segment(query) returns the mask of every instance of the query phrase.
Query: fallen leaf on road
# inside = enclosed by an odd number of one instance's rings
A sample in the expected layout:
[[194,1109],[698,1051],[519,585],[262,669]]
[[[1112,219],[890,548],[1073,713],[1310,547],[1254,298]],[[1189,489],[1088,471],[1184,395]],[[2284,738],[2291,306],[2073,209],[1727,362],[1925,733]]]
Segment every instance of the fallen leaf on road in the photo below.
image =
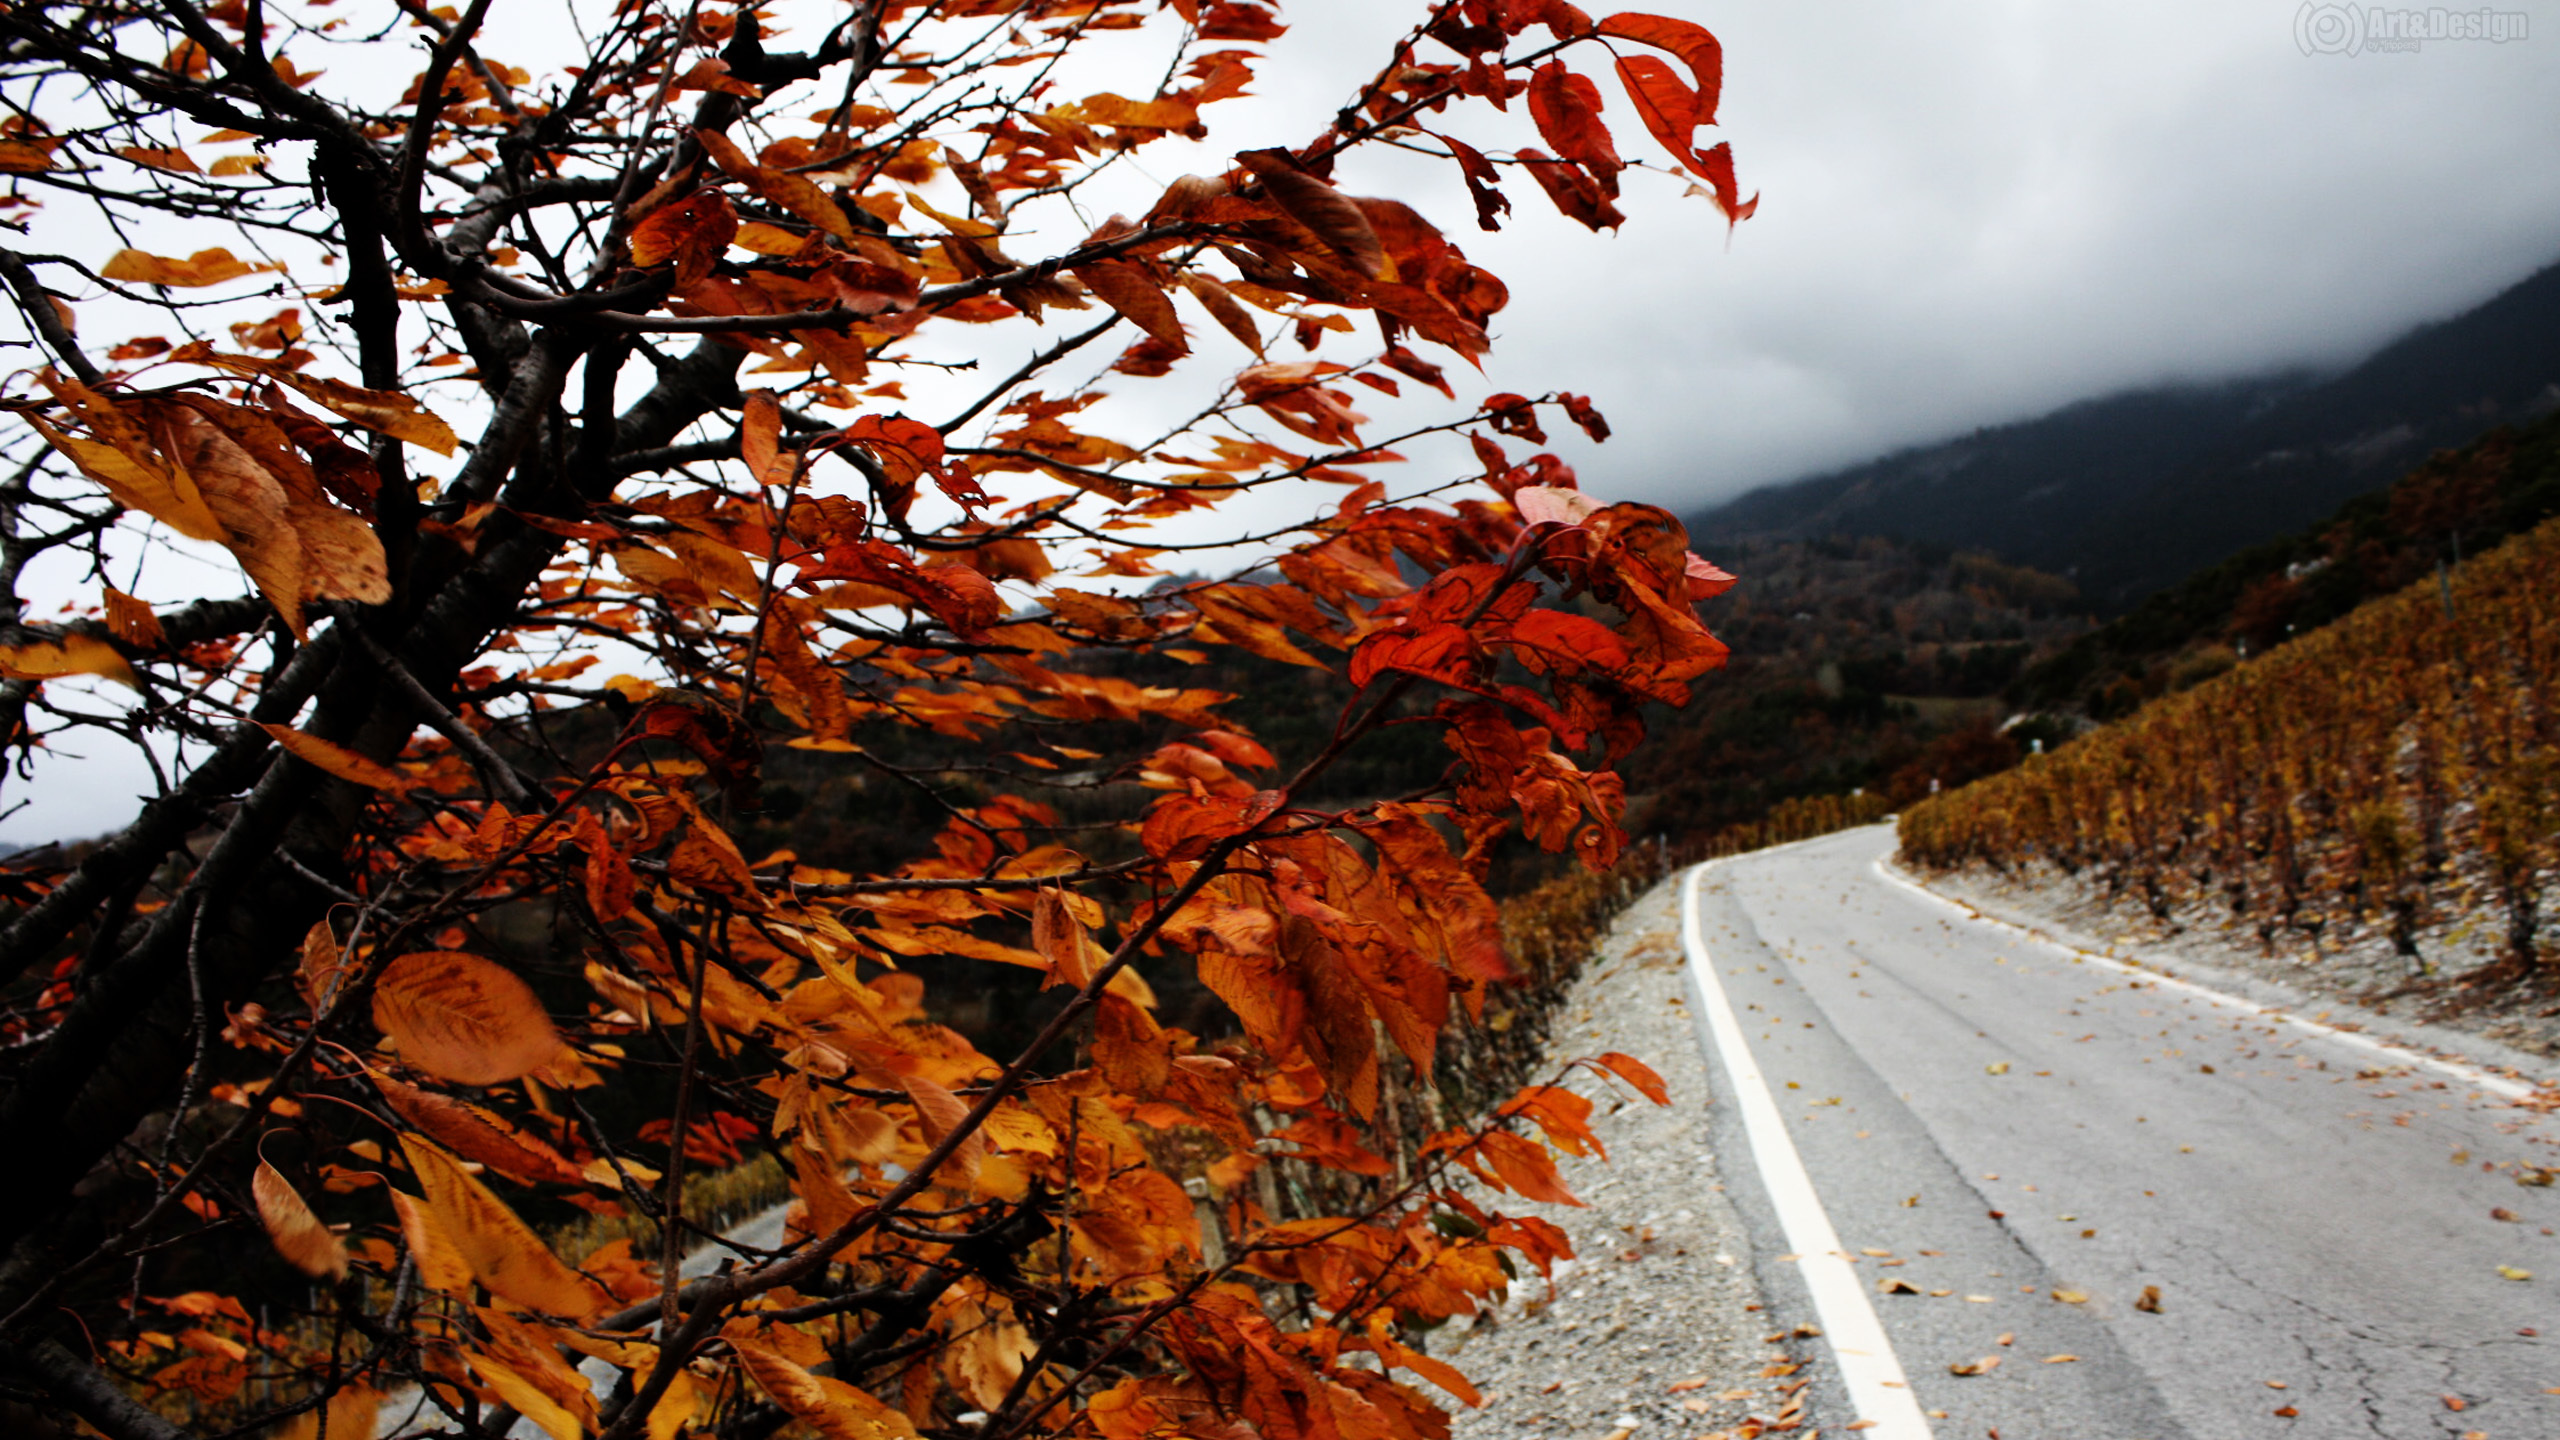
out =
[[1967,1303],[1992,1303],[1993,1297],[1985,1295],[1968,1294],[1963,1297]]
[[2275,1409],[2272,1413],[2277,1417],[2290,1419],[2298,1416],[2298,1408],[2289,1405]]
[[2289,1388],[2286,1382],[2274,1380],[2268,1380],[2263,1382],[2268,1388],[2278,1390],[2284,1390]]
[[2146,1285],[2133,1307],[2139,1311],[2155,1314],[2161,1313],[2161,1294],[2157,1285]]
[[1920,1293],[1917,1287],[1898,1277],[1885,1277],[1878,1282],[1879,1294],[1916,1294]]
[[2517,1267],[2502,1265],[2497,1267],[2497,1271],[2502,1277],[2512,1281],[2529,1281],[2532,1277],[2532,1272]]
[[2005,1061],[1991,1063],[1985,1067],[1987,1074],[2000,1075],[2007,1073],[2010,1068],[2010,1063]]
[[2057,1289],[2052,1292],[2052,1298],[2063,1303],[2074,1304],[2085,1303],[2089,1298],[2087,1294],[2076,1290]]
[[2051,1364],[2076,1363],[2080,1357],[2067,1353],[2061,1353],[2044,1357],[2042,1364]]
[[1707,1413],[1714,1408],[1713,1403],[1705,1398],[1693,1398],[1680,1402],[1683,1409],[1696,1413]]
[[2489,1213],[2493,1220],[2510,1223],[2516,1223],[2520,1221],[2520,1217],[2514,1212],[2503,1207],[2493,1207]]
[[2465,1400],[2457,1395],[2446,1394],[2441,1397],[2444,1406],[2448,1411],[2460,1412],[2467,1408]]
[[1953,1294],[1952,1289],[1943,1288],[1931,1290],[1927,1293],[1934,1298],[1943,1298]]
[[1703,1388],[1712,1381],[1705,1377],[1698,1377],[1672,1383],[1668,1388],[1668,1393],[1679,1394]]
[[2015,1337],[2013,1332],[2004,1332],[1996,1338],[1995,1343],[2005,1347],[2014,1344]]
[[1967,1377],[1984,1375],[1997,1368],[2001,1362],[2000,1357],[1988,1356],[1975,1361],[1951,1363],[1948,1367],[1950,1374]]
[[1860,1253],[1866,1256],[1882,1258],[1891,1256],[1892,1252],[1886,1249],[1866,1247],[1861,1249]]

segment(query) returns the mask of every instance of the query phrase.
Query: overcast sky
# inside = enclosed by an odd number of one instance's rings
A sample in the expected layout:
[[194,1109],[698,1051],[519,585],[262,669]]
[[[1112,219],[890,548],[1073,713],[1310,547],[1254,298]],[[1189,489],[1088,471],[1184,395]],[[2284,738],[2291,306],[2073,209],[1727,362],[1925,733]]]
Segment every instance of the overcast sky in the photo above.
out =
[[[1515,306],[1500,322],[1493,377],[1592,393],[1620,435],[1584,465],[1586,487],[1684,507],[2132,385],[2352,360],[2419,322],[2460,312],[2560,256],[2560,7],[2524,9],[2527,39],[2428,41],[2414,53],[2304,54],[2295,32],[2304,8],[2271,0],[1908,0],[1890,5],[1665,2],[1653,7],[1710,25],[1726,43],[1724,127],[1761,212],[1727,239],[1711,208],[1659,177],[1630,176],[1625,231],[1595,238],[1556,216],[1534,192],[1514,197],[1519,221],[1501,236],[1475,235],[1455,194],[1431,207],[1473,257],[1513,282]],[[1268,91],[1278,99],[1330,44],[1303,12]],[[1654,155],[1613,86],[1611,120],[1628,155]],[[1337,4],[1381,29],[1389,6]]]

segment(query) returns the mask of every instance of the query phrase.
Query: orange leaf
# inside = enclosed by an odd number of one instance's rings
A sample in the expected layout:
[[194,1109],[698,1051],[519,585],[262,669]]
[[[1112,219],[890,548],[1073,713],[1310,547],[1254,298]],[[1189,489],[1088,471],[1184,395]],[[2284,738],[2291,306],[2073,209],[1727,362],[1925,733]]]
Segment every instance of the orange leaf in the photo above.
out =
[[404,1062],[440,1078],[470,1085],[493,1085],[516,1079],[556,1059],[564,1046],[535,993],[519,976],[488,959],[462,952],[422,952],[400,956],[385,968],[373,994],[373,1018],[378,1028],[393,1039]]
[[118,251],[99,272],[104,279],[121,282],[150,284],[179,288],[207,287],[255,273],[262,268],[241,262],[226,249],[217,247],[201,250],[183,260],[157,256],[131,248]]
[[530,1310],[584,1321],[600,1314],[611,1299],[599,1286],[562,1263],[520,1218],[446,1152],[419,1137],[403,1135],[399,1143],[425,1193],[426,1205],[474,1276],[494,1294]]
[[647,270],[673,263],[675,287],[681,291],[706,279],[740,231],[740,223],[730,202],[716,191],[703,190],[655,210],[633,227],[629,242],[633,264]]
[[[922,1076],[903,1077],[901,1083],[915,1105],[927,1144],[938,1145],[964,1122],[971,1108],[945,1087]],[[946,1163],[951,1174],[963,1184],[974,1178],[986,1152],[984,1136],[973,1131],[959,1143]]]
[[277,1251],[295,1267],[314,1277],[344,1278],[348,1268],[348,1254],[341,1239],[320,1222],[287,1179],[262,1158],[253,1176],[252,1191],[260,1216]]
[[1617,1052],[1608,1052],[1599,1057],[1597,1062],[1635,1088],[1653,1103],[1664,1106],[1670,1103],[1667,1088],[1659,1075],[1646,1065],[1630,1056]]
[[201,174],[201,167],[182,149],[128,145],[117,147],[116,154],[140,166],[169,173],[186,174]]
[[406,788],[409,779],[397,771],[345,747],[289,726],[257,722],[283,749],[296,758],[341,779],[376,790],[397,791]]
[[339,981],[345,969],[344,953],[328,922],[324,920],[314,924],[304,938],[297,978],[299,986],[313,1014],[318,1015],[335,999]]
[[546,1142],[511,1127],[493,1113],[452,1098],[425,1091],[386,1076],[376,1075],[373,1081],[393,1110],[412,1126],[455,1153],[523,1183],[549,1182],[582,1185],[586,1177]]
[[157,649],[165,644],[165,637],[157,614],[146,602],[108,585],[103,592],[105,616],[109,628],[125,643],[140,649]]
[[781,417],[778,403],[771,391],[757,390],[745,396],[739,433],[742,460],[760,485],[774,485],[788,478],[776,474],[783,455],[779,446]]
[[1502,1184],[1527,1199],[1548,1203],[1580,1205],[1561,1182],[1553,1160],[1545,1148],[1532,1140],[1500,1130],[1485,1134],[1480,1150]]
[[906,1416],[856,1387],[830,1377],[816,1375],[770,1346],[750,1339],[735,1325],[726,1338],[747,1374],[782,1410],[813,1428],[824,1440],[916,1440],[917,1433]]

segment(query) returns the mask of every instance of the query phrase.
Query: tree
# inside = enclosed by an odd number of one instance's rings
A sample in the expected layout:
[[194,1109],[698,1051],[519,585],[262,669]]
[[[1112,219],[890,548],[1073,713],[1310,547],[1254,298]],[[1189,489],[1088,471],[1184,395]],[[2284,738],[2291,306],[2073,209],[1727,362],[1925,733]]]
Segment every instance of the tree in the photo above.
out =
[[[1378,435],[1352,390],[1458,392],[1431,346],[1474,362],[1507,291],[1412,207],[1338,186],[1354,154],[1392,147],[1456,163],[1489,230],[1522,171],[1576,221],[1614,226],[1622,162],[1578,60],[1606,57],[1643,125],[1734,222],[1749,214],[1714,123],[1721,50],[1697,25],[1534,0],[1440,3],[1310,143],[1223,154],[1095,225],[1085,201],[1137,193],[1136,151],[1198,143],[1282,24],[1266,0],[882,3],[823,13],[789,52],[772,14],[641,0],[561,18],[533,69],[488,54],[493,7],[129,0],[0,11],[6,223],[37,242],[0,260],[35,359],[8,382],[0,711],[19,786],[81,783],[58,756],[123,743],[150,757],[158,791],[112,836],[9,861],[0,1026],[0,1351],[31,1431],[77,1419],[119,1440],[278,1423],[299,1436],[373,1429],[381,1396],[406,1394],[426,1432],[761,1436],[798,1421],[824,1435],[1440,1434],[1412,1375],[1464,1400],[1466,1382],[1414,1339],[1559,1251],[1551,1226],[1488,1209],[1494,1191],[1566,1199],[1537,1131],[1579,1151],[1588,1102],[1533,1085],[1475,1126],[1430,1113],[1438,1041],[1508,975],[1480,865],[1505,829],[1606,868],[1642,704],[1677,702],[1723,655],[1691,605],[1727,584],[1658,508],[1592,501],[1541,443],[1553,417],[1607,434],[1582,397],[1499,394]],[[863,874],[741,847],[783,749],[837,780],[928,807],[906,854]],[[1275,757],[1207,689],[1161,682],[1210,646],[1343,677],[1354,699],[1311,753]],[[955,960],[1038,979],[1030,1042],[994,1058],[939,1023],[911,966]],[[1309,805],[1316,779],[1391,726],[1442,734],[1448,779],[1348,809]],[[719,1186],[763,1176],[790,1201],[788,1234],[685,1278]],[[1153,435],[1105,397],[1211,373],[1183,306],[1252,357]],[[1192,976],[1233,1010],[1234,1035],[1207,1040],[1159,1021],[1144,974]],[[1478,459],[1456,480],[1393,492],[1378,467],[1460,436]],[[1480,150],[1453,127],[1522,97],[1547,149]],[[1661,1098],[1640,1064],[1598,1062]]]

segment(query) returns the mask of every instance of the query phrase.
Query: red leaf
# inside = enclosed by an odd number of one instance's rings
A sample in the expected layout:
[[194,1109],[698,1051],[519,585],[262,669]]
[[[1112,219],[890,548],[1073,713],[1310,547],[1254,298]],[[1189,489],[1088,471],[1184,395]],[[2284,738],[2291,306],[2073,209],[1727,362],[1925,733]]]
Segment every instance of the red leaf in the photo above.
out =
[[1694,76],[1693,124],[1714,125],[1720,96],[1723,60],[1720,41],[1709,31],[1691,22],[1648,14],[1629,12],[1605,17],[1595,28],[1600,36],[1631,40],[1670,52],[1680,58]]
[[1498,215],[1510,211],[1508,198],[1497,187],[1498,171],[1479,150],[1453,137],[1441,135],[1436,137],[1442,141],[1461,165],[1462,173],[1475,204],[1480,228],[1492,233],[1500,229]]
[[1622,226],[1625,216],[1616,210],[1598,184],[1581,168],[1532,148],[1522,148],[1515,155],[1560,212],[1594,230]]
[[1534,72],[1528,91],[1529,108],[1542,136],[1565,158],[1588,170],[1605,191],[1613,194],[1614,174],[1624,166],[1600,117],[1603,100],[1594,82],[1568,69],[1561,61],[1551,61]]
[[1452,684],[1471,684],[1476,648],[1467,631],[1455,625],[1434,621],[1377,633],[1362,641],[1351,659],[1350,678],[1355,686],[1366,686],[1381,670],[1396,670]]
[[1149,853],[1168,860],[1198,859],[1216,842],[1250,829],[1277,810],[1283,795],[1277,791],[1264,791],[1245,797],[1197,797],[1186,794],[1170,794],[1151,808],[1141,828],[1140,841]]

